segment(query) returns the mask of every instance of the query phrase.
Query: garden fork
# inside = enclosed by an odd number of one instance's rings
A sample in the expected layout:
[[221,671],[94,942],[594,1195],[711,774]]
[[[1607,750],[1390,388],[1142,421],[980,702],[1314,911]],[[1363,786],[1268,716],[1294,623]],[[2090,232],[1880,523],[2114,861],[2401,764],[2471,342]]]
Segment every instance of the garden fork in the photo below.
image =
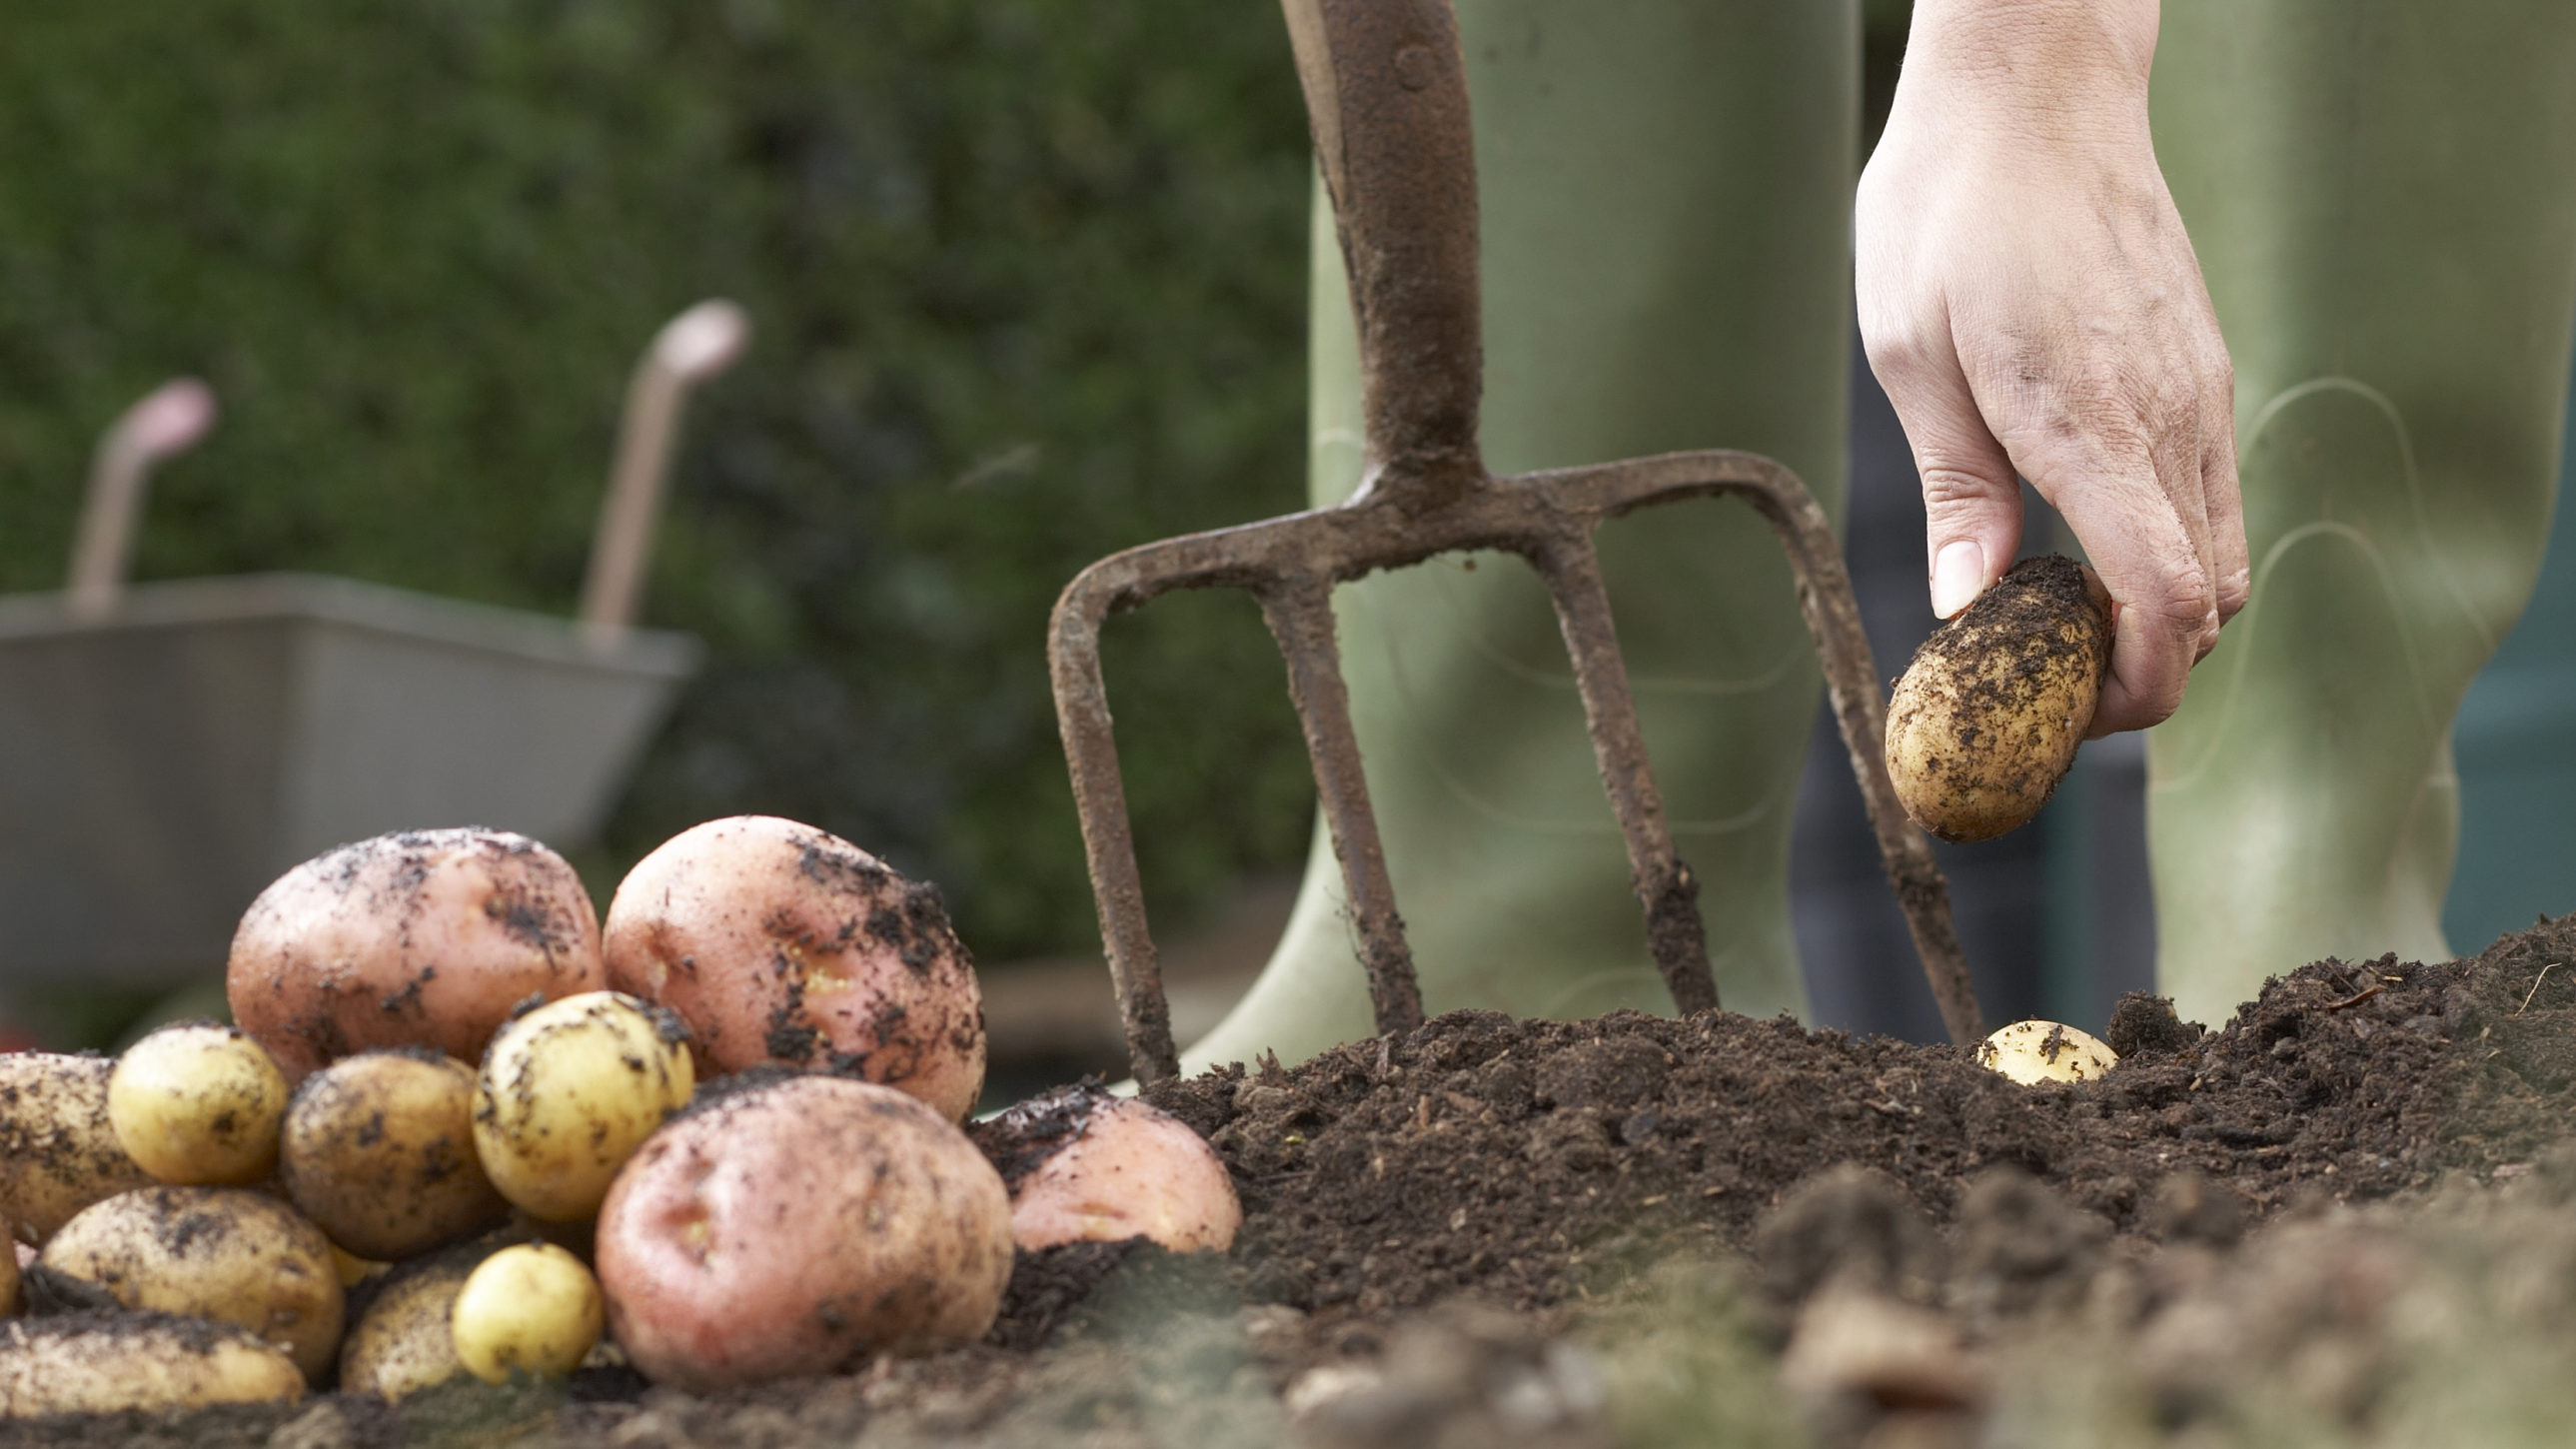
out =
[[1102,930],[1136,1077],[1146,1083],[1177,1074],[1177,1056],[1144,905],[1098,653],[1104,619],[1171,590],[1229,585],[1252,592],[1282,653],[1356,930],[1380,1034],[1418,1027],[1423,1008],[1369,798],[1340,667],[1330,596],[1335,585],[1458,550],[1509,551],[1532,564],[1552,596],[1609,799],[1623,834],[1653,956],[1677,1008],[1686,1014],[1717,1006],[1692,871],[1676,854],[1643,741],[1592,537],[1599,523],[1654,504],[1732,493],[1752,503],[1783,542],[1885,864],[1951,1037],[1964,1045],[1981,1035],[1981,1021],[1930,844],[1898,808],[1883,761],[1884,705],[1837,541],[1821,508],[1790,469],[1764,456],[1717,449],[1497,478],[1485,471],[1477,441],[1482,362],[1476,186],[1464,68],[1450,0],[1283,0],[1319,162],[1336,214],[1362,352],[1365,459],[1360,489],[1341,505],[1135,547],[1094,563],[1067,586],[1051,618],[1050,668]]

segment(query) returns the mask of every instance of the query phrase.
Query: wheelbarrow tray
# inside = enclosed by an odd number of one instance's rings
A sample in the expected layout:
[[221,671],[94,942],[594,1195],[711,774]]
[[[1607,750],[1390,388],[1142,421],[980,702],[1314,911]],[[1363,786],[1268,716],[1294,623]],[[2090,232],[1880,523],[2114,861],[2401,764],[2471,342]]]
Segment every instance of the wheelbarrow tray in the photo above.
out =
[[81,979],[134,985],[199,979],[223,962],[242,910],[281,871],[336,844],[396,829],[471,824],[515,830],[563,847],[592,841],[636,759],[702,655],[694,637],[632,630],[616,649],[592,653],[573,622],[331,577],[278,573],[135,585],[110,621],[75,623],[56,594],[0,598],[0,983]]

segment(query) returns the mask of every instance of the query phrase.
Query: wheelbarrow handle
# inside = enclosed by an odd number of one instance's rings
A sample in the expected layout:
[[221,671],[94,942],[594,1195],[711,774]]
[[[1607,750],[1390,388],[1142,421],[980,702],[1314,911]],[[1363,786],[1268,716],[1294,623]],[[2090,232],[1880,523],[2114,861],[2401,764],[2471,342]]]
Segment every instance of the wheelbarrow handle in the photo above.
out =
[[1475,165],[1464,66],[1451,0],[1282,0],[1322,172],[1334,206],[1362,352],[1367,461],[1364,489],[1421,494],[1428,505],[1484,480],[1477,439],[1482,360]]

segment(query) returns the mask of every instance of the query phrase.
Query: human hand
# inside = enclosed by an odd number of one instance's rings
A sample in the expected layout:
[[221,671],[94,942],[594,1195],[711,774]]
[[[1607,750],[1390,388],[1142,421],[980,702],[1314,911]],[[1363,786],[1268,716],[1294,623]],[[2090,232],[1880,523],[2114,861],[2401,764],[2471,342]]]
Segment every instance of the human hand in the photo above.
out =
[[2179,705],[2188,672],[2247,599],[2250,581],[2235,458],[2231,365],[2192,249],[2154,157],[2147,122],[2147,81],[2157,25],[2156,0],[1918,0],[1908,52],[1887,129],[1859,183],[1855,236],[1859,320],[1866,352],[1905,429],[1923,485],[1932,607],[1947,619],[2000,577],[2019,549],[2021,475],[2065,517],[2112,596],[2116,638],[2091,735],[2159,723]]

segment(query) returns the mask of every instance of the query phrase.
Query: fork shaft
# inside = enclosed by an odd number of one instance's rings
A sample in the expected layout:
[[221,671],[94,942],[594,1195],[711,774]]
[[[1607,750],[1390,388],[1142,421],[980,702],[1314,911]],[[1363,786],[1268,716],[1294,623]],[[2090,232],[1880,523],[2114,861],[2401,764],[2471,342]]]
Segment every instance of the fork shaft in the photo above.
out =
[[1718,1007],[1719,1001],[1707,955],[1704,923],[1696,905],[1699,883],[1675,850],[1644,742],[1595,549],[1587,531],[1553,541],[1535,561],[1549,588],[1586,712],[1599,770],[1628,850],[1634,888],[1646,911],[1649,948],[1678,1010],[1686,1015]]
[[1348,907],[1357,930],[1378,1034],[1409,1032],[1423,1022],[1423,1006],[1370,800],[1343,679],[1327,580],[1306,576],[1257,590],[1267,623],[1287,663],[1291,695],[1300,718],[1334,849],[1343,869]]

